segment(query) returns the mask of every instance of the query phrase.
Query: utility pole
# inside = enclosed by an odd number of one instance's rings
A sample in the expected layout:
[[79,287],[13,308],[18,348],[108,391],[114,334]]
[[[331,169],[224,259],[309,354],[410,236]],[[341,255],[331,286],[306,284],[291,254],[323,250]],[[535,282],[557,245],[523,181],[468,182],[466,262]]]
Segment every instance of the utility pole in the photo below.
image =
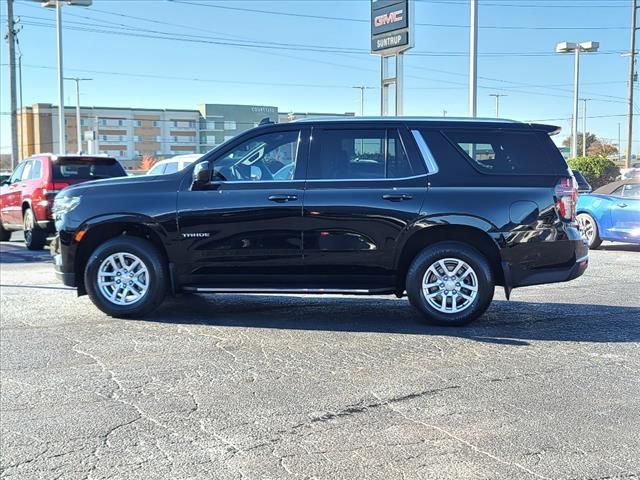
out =
[[495,97],[495,112],[496,118],[500,118],[499,109],[500,97],[505,97],[508,95],[504,94],[489,94],[490,95],[488,96]]
[[67,77],[64,77],[65,80],[75,81],[76,85],[76,95],[77,99],[76,106],[76,125],[77,139],[78,153],[82,153],[82,135],[81,126],[80,103],[80,85],[79,87],[81,81],[90,81],[94,79],[88,78],[81,78],[75,77],[71,78]]
[[362,86],[354,86],[353,89],[359,89],[360,91],[360,115],[364,117],[364,91],[368,89],[372,89],[374,87]]
[[470,0],[470,53],[469,76],[469,117],[477,117],[477,54],[478,32],[478,7],[477,0]]
[[448,112],[447,110],[443,110],[443,117],[446,117]]
[[587,142],[587,101],[592,100],[588,98],[584,98],[580,100],[584,101],[583,102],[583,144],[582,153],[583,157],[586,157],[587,153],[586,140]]
[[7,14],[8,30],[6,38],[9,44],[9,78],[10,100],[10,107],[11,141],[12,145],[11,154],[11,166],[13,171],[18,162],[17,114],[16,70],[15,47],[15,26],[13,16],[13,0],[7,0]]
[[627,138],[627,148],[626,167],[631,169],[631,162],[633,142],[632,136],[633,132],[633,102],[634,88],[635,66],[635,45],[637,25],[637,0],[633,0],[632,3],[631,38],[630,43],[630,52],[628,90],[628,115]]

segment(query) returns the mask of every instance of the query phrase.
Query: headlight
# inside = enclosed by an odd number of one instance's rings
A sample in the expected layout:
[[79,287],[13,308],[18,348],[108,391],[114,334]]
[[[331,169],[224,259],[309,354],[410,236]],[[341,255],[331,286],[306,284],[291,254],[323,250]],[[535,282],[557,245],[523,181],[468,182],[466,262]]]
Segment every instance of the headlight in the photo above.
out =
[[75,196],[56,196],[53,206],[53,212],[56,217],[60,217],[64,215],[72,210],[78,206],[80,202],[80,197]]

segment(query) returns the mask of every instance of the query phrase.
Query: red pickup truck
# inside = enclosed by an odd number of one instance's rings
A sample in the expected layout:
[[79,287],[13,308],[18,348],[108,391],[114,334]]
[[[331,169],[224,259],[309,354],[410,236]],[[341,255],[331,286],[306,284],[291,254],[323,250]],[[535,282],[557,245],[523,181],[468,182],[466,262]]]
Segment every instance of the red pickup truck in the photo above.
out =
[[0,242],[9,240],[13,231],[24,230],[25,245],[31,250],[42,249],[46,242],[46,238],[55,231],[52,209],[53,201],[57,193],[67,186],[87,181],[127,175],[120,163],[113,158],[82,155],[58,156],[51,154],[38,154],[20,162],[10,177],[0,185]]

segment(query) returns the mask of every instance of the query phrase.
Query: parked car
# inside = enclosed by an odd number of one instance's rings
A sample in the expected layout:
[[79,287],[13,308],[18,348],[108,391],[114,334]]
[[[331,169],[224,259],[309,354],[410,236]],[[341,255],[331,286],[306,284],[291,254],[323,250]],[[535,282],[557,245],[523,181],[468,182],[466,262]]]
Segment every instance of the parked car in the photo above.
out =
[[186,154],[184,155],[178,155],[161,161],[155,164],[146,174],[149,175],[158,175],[174,173],[183,169],[203,156],[200,154]]
[[601,187],[590,194],[579,196],[577,207],[577,219],[581,233],[591,249],[597,249],[601,244],[603,240],[634,243],[640,243],[640,179],[636,178],[614,182]]
[[577,183],[577,188],[578,194],[589,193],[592,191],[592,187],[583,175],[578,170],[572,169],[572,173]]
[[26,247],[32,250],[42,249],[46,242],[47,237],[55,232],[52,211],[53,199],[59,191],[68,186],[92,180],[126,176],[124,169],[114,158],[76,155],[70,156],[58,156],[51,154],[39,154],[20,162],[9,178],[0,185],[0,240],[5,241],[9,240],[13,231],[23,230]]
[[[100,310],[117,317],[142,317],[158,307],[168,293],[182,291],[200,293],[323,293],[404,295],[430,322],[461,326],[482,314],[492,301],[495,285],[503,285],[508,296],[514,287],[571,280],[581,275],[588,266],[588,249],[575,225],[576,188],[568,166],[548,135],[557,131],[557,127],[508,121],[407,118],[362,118],[307,120],[284,124],[262,125],[234,137],[177,174],[109,180],[98,185],[72,186],[59,194],[54,207],[59,234],[52,248],[56,273],[63,283],[88,296]],[[276,173],[268,164],[283,164]],[[277,173],[290,164],[287,174]]]

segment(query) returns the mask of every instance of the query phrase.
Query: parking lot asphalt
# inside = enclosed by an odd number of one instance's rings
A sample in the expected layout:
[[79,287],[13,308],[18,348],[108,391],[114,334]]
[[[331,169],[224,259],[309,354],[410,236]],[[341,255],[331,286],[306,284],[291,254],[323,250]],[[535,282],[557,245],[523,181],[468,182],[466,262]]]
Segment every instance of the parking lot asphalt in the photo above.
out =
[[111,319],[98,311],[88,300],[56,282],[47,252],[28,252],[19,242],[0,243],[0,478],[23,479],[477,479],[627,479],[640,477],[640,247],[610,244],[591,254],[591,264],[585,275],[574,282],[515,290],[509,303],[499,289],[493,305],[479,321],[463,329],[426,326],[406,300],[387,297],[217,296],[181,296],[170,300],[145,321]]

